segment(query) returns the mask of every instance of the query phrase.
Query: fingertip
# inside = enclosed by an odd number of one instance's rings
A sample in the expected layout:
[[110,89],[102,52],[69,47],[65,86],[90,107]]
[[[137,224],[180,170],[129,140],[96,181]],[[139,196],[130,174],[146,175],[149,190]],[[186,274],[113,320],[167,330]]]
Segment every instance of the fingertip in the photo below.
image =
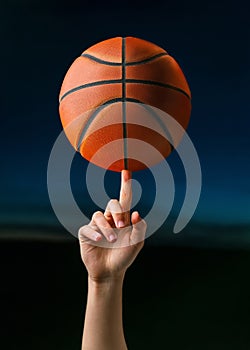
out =
[[93,240],[97,242],[101,240],[102,240],[102,235],[100,233],[96,232],[93,234]]
[[109,241],[112,243],[113,243],[117,240],[117,236],[115,234],[111,234],[109,237]]
[[132,224],[135,224],[141,220],[141,218],[138,212],[139,211],[134,211],[136,212],[133,212],[131,216],[131,220]]
[[117,227],[120,228],[125,227],[125,224],[123,220],[119,220],[117,223]]

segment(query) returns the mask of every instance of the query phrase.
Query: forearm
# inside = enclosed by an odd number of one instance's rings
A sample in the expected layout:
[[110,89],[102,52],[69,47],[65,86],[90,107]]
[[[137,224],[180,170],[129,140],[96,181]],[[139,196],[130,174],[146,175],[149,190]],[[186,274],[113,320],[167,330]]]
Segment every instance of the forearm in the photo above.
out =
[[124,275],[115,279],[111,279],[100,282],[92,281],[89,277],[88,282],[88,295],[84,327],[82,346],[82,350],[127,350],[127,348],[124,337],[122,319],[122,288]]

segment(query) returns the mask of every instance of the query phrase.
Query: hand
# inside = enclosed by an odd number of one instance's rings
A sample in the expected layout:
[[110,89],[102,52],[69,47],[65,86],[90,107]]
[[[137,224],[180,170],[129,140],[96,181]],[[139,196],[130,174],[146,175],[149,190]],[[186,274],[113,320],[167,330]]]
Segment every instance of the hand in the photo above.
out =
[[146,227],[145,221],[141,219],[138,212],[133,212],[130,217],[130,209],[132,200],[131,173],[124,169],[121,174],[121,188],[119,201],[112,199],[108,204],[104,213],[99,211],[94,213],[89,224],[80,228],[79,233],[81,256],[91,279],[98,282],[117,278],[124,275],[126,270],[132,263],[143,246],[144,242]]

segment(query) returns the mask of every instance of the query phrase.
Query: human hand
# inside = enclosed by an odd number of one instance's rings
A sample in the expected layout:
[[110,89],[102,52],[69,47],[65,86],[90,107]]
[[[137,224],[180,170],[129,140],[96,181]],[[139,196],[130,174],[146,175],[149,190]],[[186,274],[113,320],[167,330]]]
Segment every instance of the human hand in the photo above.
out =
[[81,254],[82,259],[87,269],[90,278],[95,281],[99,282],[124,276],[126,270],[132,263],[143,246],[146,229],[146,225],[145,221],[141,219],[138,212],[134,212],[130,216],[130,209],[132,200],[131,173],[124,169],[121,174],[121,188],[119,201],[112,199],[108,204],[104,213],[100,211],[94,213],[89,224],[80,228],[79,233],[79,238]]

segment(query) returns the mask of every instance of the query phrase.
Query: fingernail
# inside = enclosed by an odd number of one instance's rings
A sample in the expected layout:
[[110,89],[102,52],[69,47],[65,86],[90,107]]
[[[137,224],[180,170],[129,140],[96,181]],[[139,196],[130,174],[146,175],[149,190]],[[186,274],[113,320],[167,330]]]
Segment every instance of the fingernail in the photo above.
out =
[[97,233],[94,233],[93,235],[93,239],[96,241],[98,241],[102,238],[101,234]]
[[116,239],[115,235],[111,234],[109,237],[110,242],[114,242]]
[[118,227],[120,228],[125,226],[125,223],[121,220],[119,220],[117,224]]

